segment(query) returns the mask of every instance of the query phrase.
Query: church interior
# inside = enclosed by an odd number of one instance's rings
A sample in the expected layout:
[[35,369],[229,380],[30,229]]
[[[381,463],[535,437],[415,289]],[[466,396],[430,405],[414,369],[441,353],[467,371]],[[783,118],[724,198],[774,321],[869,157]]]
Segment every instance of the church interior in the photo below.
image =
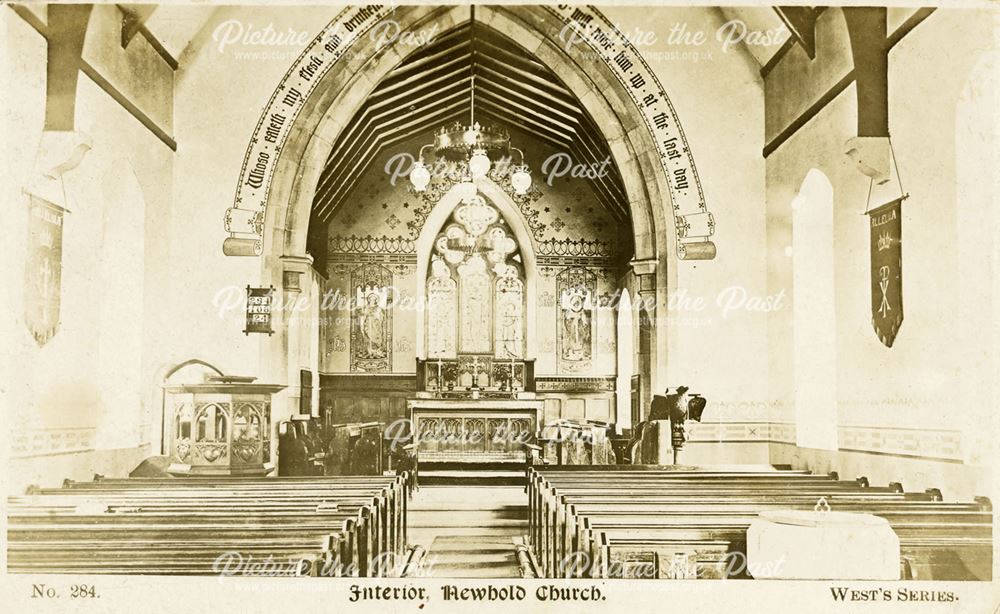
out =
[[296,562],[287,575],[532,578],[992,580],[999,302],[997,10],[900,7],[422,5],[316,6],[31,3],[0,7],[6,57],[4,266],[6,295],[7,569],[19,573],[219,574],[219,554],[235,550]]

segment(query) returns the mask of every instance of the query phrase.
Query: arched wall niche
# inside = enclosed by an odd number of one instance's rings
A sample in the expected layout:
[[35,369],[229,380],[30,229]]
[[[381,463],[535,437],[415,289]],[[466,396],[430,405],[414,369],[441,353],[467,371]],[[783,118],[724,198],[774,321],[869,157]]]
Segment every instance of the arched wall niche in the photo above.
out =
[[[958,276],[960,305],[955,334],[961,347],[970,348],[985,343],[995,348],[1000,347],[1000,334],[994,326],[985,339],[981,324],[984,310],[996,322],[1000,316],[1000,278],[996,273],[1000,258],[1000,226],[997,222],[995,199],[1000,183],[995,170],[1000,159],[996,133],[982,128],[996,121],[996,101],[1000,93],[993,79],[1000,64],[1000,52],[992,50],[982,52],[963,85],[955,116],[956,210],[957,249],[962,274]],[[982,359],[963,361],[964,375],[958,387],[959,406],[963,407],[962,431],[962,449],[966,464],[990,465],[993,436],[997,431],[998,420],[995,412],[989,409],[994,405],[1000,380],[1000,361]],[[993,177],[993,184],[983,179]],[[981,283],[991,279],[993,283]]]
[[834,450],[838,447],[837,419],[836,354],[834,251],[834,188],[824,172],[814,168],[808,172],[791,204],[792,212],[794,392],[797,445],[801,447]]

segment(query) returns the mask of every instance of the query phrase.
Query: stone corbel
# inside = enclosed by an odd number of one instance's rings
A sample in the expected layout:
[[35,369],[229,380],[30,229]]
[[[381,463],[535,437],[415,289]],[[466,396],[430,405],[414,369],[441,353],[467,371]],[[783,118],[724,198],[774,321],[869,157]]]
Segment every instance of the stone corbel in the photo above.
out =
[[656,259],[646,259],[642,260],[632,260],[629,264],[633,272],[639,280],[640,285],[639,292],[655,291],[656,285],[656,280],[655,276],[657,264]]
[[23,187],[24,192],[66,209],[67,205],[63,185],[63,175],[79,166],[85,156],[92,148],[93,142],[90,136],[80,131],[60,131],[48,130],[43,132],[37,148],[32,173],[27,179]]
[[313,257],[307,254],[302,256],[285,255],[281,257],[282,267],[283,272],[282,279],[282,288],[285,293],[297,293],[301,291],[302,287],[301,277],[308,272],[313,263]]
[[890,180],[891,149],[888,136],[857,136],[847,140],[845,144],[845,152],[860,172],[873,180],[876,185],[883,185]]
[[633,272],[636,276],[639,284],[638,293],[648,311],[655,305],[656,291],[656,273],[657,261],[654,259],[646,259],[644,260],[634,260],[629,263]]

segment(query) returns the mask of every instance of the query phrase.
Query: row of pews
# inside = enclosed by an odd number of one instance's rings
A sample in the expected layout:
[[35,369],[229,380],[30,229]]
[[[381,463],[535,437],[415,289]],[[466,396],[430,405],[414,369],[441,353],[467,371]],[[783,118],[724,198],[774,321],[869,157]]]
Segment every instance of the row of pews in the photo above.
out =
[[192,575],[393,576],[406,562],[408,475],[392,476],[288,477],[264,478],[221,477],[201,478],[96,479],[91,482],[65,481],[63,488],[29,488],[26,495],[8,498],[8,571],[16,573],[152,574]]
[[989,500],[978,496],[973,503],[944,503],[937,488],[921,493],[906,493],[898,482],[885,487],[870,486],[867,479],[839,480],[836,475],[814,475],[804,471],[764,468],[759,470],[646,465],[618,466],[566,466],[529,469],[529,540],[541,574],[547,577],[709,578],[752,578],[752,562],[746,562],[746,531],[762,510],[815,510],[821,497],[831,510],[870,513],[887,519],[900,541],[902,579],[935,580],[990,580],[992,575],[992,508]]

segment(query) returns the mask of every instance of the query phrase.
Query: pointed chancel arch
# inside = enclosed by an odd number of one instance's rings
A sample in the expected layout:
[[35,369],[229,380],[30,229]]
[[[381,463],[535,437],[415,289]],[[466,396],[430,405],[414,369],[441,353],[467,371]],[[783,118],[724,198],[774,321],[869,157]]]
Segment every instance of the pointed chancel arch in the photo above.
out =
[[[503,34],[559,75],[598,126],[620,173],[627,198],[637,260],[664,259],[663,266],[667,270],[665,255],[674,253],[676,240],[669,185],[659,161],[660,156],[649,130],[641,129],[637,105],[606,63],[582,60],[567,51],[559,36],[565,25],[557,15],[541,7],[476,6],[476,21]],[[281,149],[267,196],[264,223],[263,249],[266,269],[268,257],[305,254],[312,199],[329,152],[350,117],[357,113],[380,81],[405,59],[404,50],[392,45],[380,47],[362,35],[353,46],[341,69],[327,72],[299,112]],[[397,7],[392,16],[402,30],[447,31],[470,20],[469,7]]]
[[[573,53],[559,37],[567,25],[564,16],[544,7],[516,6],[475,6],[475,21],[499,32],[559,76],[597,126],[622,179],[631,225],[635,262],[641,263],[644,273],[644,291],[657,299],[650,304],[666,304],[668,289],[675,285],[674,260],[679,248],[670,186],[652,124],[617,74],[611,60],[594,61],[592,55]],[[277,130],[283,133],[276,161],[268,157],[273,172],[260,183],[264,195],[261,244],[262,262],[261,284],[281,288],[285,274],[298,271],[304,262],[310,261],[307,251],[310,215],[316,190],[330,151],[349,120],[357,114],[383,78],[404,61],[411,50],[394,45],[382,46],[362,34],[337,63],[337,69],[323,72],[292,116],[284,118]],[[449,31],[471,20],[470,7],[395,6],[391,17],[403,31]],[[280,312],[274,318],[275,335],[261,341],[262,377],[294,383],[288,356],[298,356],[300,342],[286,330],[289,325]],[[666,384],[668,339],[676,338],[673,321],[651,328],[648,353],[643,355],[640,376],[657,390]],[[291,95],[284,82],[271,100],[271,106]],[[253,163],[253,148],[263,146],[255,141],[248,150],[246,164]],[[268,119],[265,112],[258,131],[260,135]],[[670,119],[679,128],[671,106]],[[700,185],[690,185],[700,196]],[[237,194],[237,207],[244,197]],[[650,322],[658,320],[650,313]]]

